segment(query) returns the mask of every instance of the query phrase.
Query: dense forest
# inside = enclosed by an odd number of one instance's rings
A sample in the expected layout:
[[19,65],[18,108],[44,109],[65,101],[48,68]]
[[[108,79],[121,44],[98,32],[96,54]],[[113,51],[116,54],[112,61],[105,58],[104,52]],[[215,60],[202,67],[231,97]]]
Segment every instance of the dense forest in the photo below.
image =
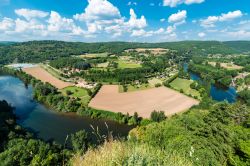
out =
[[51,60],[56,59],[60,57],[67,57],[73,55],[80,55],[86,53],[99,53],[103,52],[114,53],[120,53],[126,49],[137,48],[165,48],[173,50],[178,50],[182,54],[202,55],[215,54],[222,54],[224,55],[237,53],[248,52],[250,47],[250,42],[229,42],[207,41],[186,41],[178,42],[156,43],[140,43],[118,42],[94,43],[66,42],[58,41],[29,41],[31,42],[16,43],[0,44],[0,64],[5,64],[10,63],[14,61],[21,62],[40,62],[46,60]]

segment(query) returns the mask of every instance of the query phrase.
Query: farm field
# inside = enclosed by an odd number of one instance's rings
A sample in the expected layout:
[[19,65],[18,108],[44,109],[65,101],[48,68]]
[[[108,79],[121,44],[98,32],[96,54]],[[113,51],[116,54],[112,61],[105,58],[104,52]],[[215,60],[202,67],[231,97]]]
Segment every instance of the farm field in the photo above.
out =
[[118,85],[104,85],[100,90],[98,94],[90,101],[89,106],[96,109],[106,110],[114,112],[120,112],[124,114],[128,113],[132,116],[136,111],[142,118],[149,118],[152,111],[156,110],[159,111],[164,111],[167,116],[182,112],[199,103],[199,101],[192,98],[188,97],[173,90],[165,87],[153,88],[146,90],[133,92],[123,93],[118,93]]
[[[239,70],[243,68],[244,67],[240,66],[230,63],[220,63],[220,66],[226,69],[231,70]],[[216,64],[216,62],[209,62],[210,65],[215,66]]]
[[100,57],[104,57],[108,56],[108,53],[90,53],[88,54],[84,54],[79,56],[79,57],[84,58],[93,58]]
[[170,86],[174,89],[180,91],[182,89],[185,94],[189,95],[189,94],[193,96],[197,96],[199,99],[200,95],[199,92],[197,90],[190,88],[190,85],[193,81],[185,79],[180,78],[176,78],[175,80],[170,83]]
[[72,86],[69,87],[67,87],[61,90],[62,94],[66,96],[68,96],[67,93],[67,91],[69,91],[73,94],[68,95],[71,97],[78,98],[80,98],[82,103],[85,104],[87,104],[89,101],[91,97],[88,94],[87,90],[83,88]]
[[134,63],[127,61],[122,60],[118,60],[117,64],[118,62],[118,68],[122,69],[129,68],[137,68],[141,67],[141,65],[136,63]]
[[101,63],[97,64],[97,67],[100,68],[107,68],[109,64],[109,62],[103,62],[105,63]]
[[62,89],[69,86],[73,86],[73,84],[68,82],[63,82],[65,81],[60,80],[46,71],[46,70],[39,66],[36,67],[26,68],[23,69],[24,73],[25,71],[26,73],[31,75],[37,79],[41,80],[43,82],[47,82],[51,84],[57,88],[60,89]]

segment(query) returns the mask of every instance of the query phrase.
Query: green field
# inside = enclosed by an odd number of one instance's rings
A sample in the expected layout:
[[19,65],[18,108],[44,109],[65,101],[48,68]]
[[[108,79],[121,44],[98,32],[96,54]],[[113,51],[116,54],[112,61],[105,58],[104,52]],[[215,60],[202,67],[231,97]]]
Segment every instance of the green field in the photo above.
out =
[[103,57],[107,57],[108,55],[108,53],[104,52],[106,53],[93,53],[81,55],[78,57],[85,58],[90,58]]
[[84,104],[88,104],[88,103],[91,98],[88,94],[87,90],[83,88],[72,86],[71,87],[67,87],[61,90],[62,94],[66,96],[68,96],[66,93],[66,91],[69,91],[73,94],[69,95],[70,96],[68,97],[80,98],[82,103]]
[[[127,92],[131,92],[135,91],[144,90],[152,88],[149,84],[142,84],[140,85],[133,85],[135,86],[131,85],[127,85],[128,90],[127,91]],[[121,85],[119,85],[119,91],[120,93],[124,92],[123,86]]]
[[141,65],[136,63],[131,62],[122,60],[118,60],[117,62],[118,64],[118,68],[122,69],[129,68],[137,68],[141,67]]
[[185,79],[177,78],[175,80],[170,83],[170,86],[174,89],[180,91],[182,89],[184,93],[184,94],[188,95],[197,96],[199,99],[200,97],[200,93],[198,91],[191,88],[190,89],[190,85],[193,81]]

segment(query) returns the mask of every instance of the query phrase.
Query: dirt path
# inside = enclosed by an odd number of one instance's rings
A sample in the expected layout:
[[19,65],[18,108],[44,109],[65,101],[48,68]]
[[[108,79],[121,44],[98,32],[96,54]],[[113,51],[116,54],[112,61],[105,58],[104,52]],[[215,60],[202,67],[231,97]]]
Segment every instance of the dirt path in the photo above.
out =
[[176,113],[182,112],[190,108],[190,107],[199,103],[199,101],[184,95],[171,89],[165,87],[155,88],[140,91],[124,93],[118,93],[118,85],[104,85],[100,90],[98,94],[93,98],[89,104],[89,106],[98,109],[106,110],[114,112],[120,112],[125,114],[128,113],[132,115],[136,112],[142,117],[149,118],[152,111],[155,110],[160,111],[164,111],[166,116],[172,115]]
[[62,89],[69,86],[73,86],[73,84],[68,82],[63,82],[65,81],[60,80],[49,73],[44,69],[39,66],[35,66],[37,67],[23,68],[24,73],[25,71],[26,73],[31,75],[37,79],[41,80],[43,82],[47,82],[59,89]]

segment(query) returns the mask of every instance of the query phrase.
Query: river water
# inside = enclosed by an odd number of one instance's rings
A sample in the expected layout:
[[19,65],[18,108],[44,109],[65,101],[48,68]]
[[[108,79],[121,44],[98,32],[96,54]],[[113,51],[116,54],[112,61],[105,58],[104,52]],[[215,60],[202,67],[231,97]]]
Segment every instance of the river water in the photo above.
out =
[[[232,103],[236,102],[237,98],[237,92],[236,88],[232,87],[224,88],[220,86],[215,84],[211,84],[210,95],[213,100],[220,101],[229,101],[227,102]],[[189,73],[191,79],[197,81],[202,81],[202,80],[199,75],[194,73],[190,71],[188,71],[188,65],[186,64],[183,65],[185,71]]]
[[[111,131],[115,137],[122,137],[127,136],[129,130],[133,127],[113,122],[114,121],[92,119],[87,117],[83,117],[79,116],[74,113],[60,113],[50,110],[32,99],[32,86],[25,87],[24,83],[20,80],[12,76],[0,76],[0,100],[5,100],[15,107],[15,113],[18,118],[18,123],[22,126],[31,130],[36,133],[38,137],[43,139],[47,141],[54,140],[59,143],[63,144],[67,135],[83,129],[88,132],[93,140],[96,140],[91,125],[96,129],[98,128],[99,132],[103,135],[107,135]],[[107,123],[108,129],[107,129],[106,125]]]

